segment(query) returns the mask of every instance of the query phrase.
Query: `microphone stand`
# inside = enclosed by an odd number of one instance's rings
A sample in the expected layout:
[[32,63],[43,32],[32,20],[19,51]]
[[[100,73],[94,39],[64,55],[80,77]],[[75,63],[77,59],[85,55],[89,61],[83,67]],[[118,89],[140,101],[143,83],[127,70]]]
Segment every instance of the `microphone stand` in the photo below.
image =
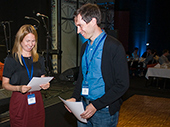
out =
[[8,43],[6,31],[6,27],[3,22],[2,24],[4,32],[5,40],[6,43],[7,53],[9,56],[9,52],[10,52],[8,48]]
[[[51,38],[49,31],[45,22],[44,17],[41,17],[43,22],[43,25],[46,31],[46,71],[48,76],[50,71],[49,66],[49,41]],[[49,94],[48,91],[47,89],[44,95],[46,99],[48,96],[47,95]],[[49,23],[49,21],[47,22]],[[49,26],[49,24],[47,25]],[[51,96],[51,95],[50,94],[50,96]]]
[[10,22],[8,22],[9,34],[9,53],[11,53],[11,31]]
[[[42,19],[44,26],[46,30],[46,62],[47,76],[51,70],[49,68],[49,40],[51,40],[51,37],[49,31],[45,22],[44,17],[42,17]],[[49,21],[48,22],[49,24]],[[49,26],[49,25],[48,24],[48,26]]]
[[37,30],[39,28],[40,22],[36,19],[31,17],[29,18],[35,20],[38,24],[37,28],[34,24],[34,26],[36,27]]

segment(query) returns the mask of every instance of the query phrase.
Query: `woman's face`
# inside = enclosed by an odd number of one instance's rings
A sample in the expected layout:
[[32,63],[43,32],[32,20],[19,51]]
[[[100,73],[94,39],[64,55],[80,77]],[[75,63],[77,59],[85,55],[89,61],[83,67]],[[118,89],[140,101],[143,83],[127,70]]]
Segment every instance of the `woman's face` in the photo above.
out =
[[34,47],[36,42],[35,39],[35,35],[31,33],[28,34],[24,37],[22,43],[21,41],[22,53],[31,53],[31,51]]

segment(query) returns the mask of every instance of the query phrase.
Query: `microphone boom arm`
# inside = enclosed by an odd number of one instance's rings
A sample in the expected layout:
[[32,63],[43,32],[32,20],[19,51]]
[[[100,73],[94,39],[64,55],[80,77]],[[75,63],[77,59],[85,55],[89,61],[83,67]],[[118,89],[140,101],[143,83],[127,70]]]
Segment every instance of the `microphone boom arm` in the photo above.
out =
[[31,19],[35,20],[38,24],[37,28],[39,28],[40,24],[39,20],[36,19],[36,18],[25,16],[26,19]]

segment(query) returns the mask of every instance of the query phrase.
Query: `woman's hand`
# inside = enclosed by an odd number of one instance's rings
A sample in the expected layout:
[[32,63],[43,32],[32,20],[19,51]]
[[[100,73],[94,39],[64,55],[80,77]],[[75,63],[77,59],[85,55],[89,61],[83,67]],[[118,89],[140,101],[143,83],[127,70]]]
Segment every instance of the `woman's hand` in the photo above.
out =
[[19,85],[19,90],[21,93],[25,93],[29,91],[31,88],[31,86],[21,85],[20,87]]
[[8,82],[10,82],[10,79],[6,77],[3,77],[2,83],[2,87],[7,90],[14,91],[18,91],[22,93],[24,93],[28,92],[31,88],[31,86],[21,85],[16,85],[18,86],[12,85]]
[[48,84],[41,84],[40,87],[45,90],[49,88],[50,87],[50,83],[46,83]]
[[[49,88],[50,87],[50,83],[46,83],[48,84],[41,84],[40,87],[45,90]],[[45,75],[41,75],[41,77],[45,77]]]

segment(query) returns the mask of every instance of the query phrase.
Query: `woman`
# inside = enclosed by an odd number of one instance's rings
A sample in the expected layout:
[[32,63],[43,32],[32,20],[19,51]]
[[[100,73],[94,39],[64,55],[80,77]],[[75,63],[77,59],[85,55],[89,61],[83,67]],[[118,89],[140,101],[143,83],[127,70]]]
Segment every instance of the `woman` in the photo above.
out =
[[[4,66],[2,84],[3,88],[7,89],[8,90],[13,91],[10,101],[9,114],[10,112],[10,121],[11,127],[44,127],[45,119],[45,112],[42,97],[40,91],[31,92],[27,92],[32,88],[29,86],[27,86],[28,82],[33,78],[31,77],[44,77],[45,75],[45,70],[44,59],[43,57],[38,55],[37,50],[37,43],[38,37],[37,32],[33,26],[31,25],[23,25],[19,30],[16,35],[15,42],[12,51],[12,55],[6,57]],[[50,83],[46,83],[48,84],[42,84],[39,86],[43,89],[47,89],[50,87]]]

